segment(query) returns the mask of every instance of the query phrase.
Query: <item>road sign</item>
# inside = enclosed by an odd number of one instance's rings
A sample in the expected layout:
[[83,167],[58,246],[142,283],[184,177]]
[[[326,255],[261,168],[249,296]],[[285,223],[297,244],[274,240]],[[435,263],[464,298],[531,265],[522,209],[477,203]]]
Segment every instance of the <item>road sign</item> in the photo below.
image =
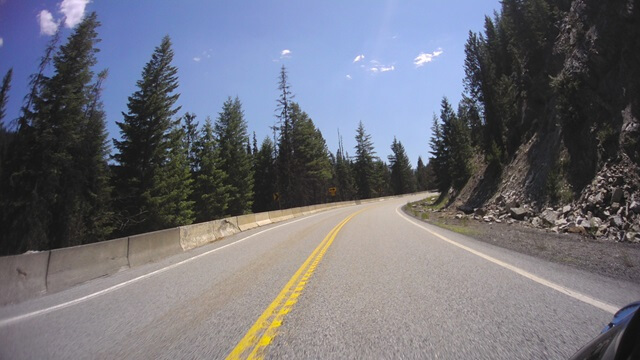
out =
[[333,197],[336,196],[337,188],[335,187],[330,187],[328,190],[330,195]]

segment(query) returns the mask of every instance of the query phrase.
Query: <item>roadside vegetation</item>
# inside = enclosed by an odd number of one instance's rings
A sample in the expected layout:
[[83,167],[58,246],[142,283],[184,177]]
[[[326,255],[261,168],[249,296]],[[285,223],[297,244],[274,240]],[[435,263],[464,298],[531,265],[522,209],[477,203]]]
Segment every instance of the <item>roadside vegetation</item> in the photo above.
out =
[[201,117],[180,107],[179,69],[173,65],[174,52],[171,38],[165,35],[142,68],[141,75],[117,124],[120,132],[117,138],[109,139],[105,124],[107,117],[100,97],[109,72],[99,68],[96,55],[99,51],[98,16],[93,13],[85,17],[63,44],[59,34],[54,36],[44,51],[38,67],[30,79],[30,88],[17,119],[4,119],[12,82],[12,69],[4,75],[0,93],[0,255],[16,254],[31,250],[45,250],[90,243],[133,234],[242,214],[323,203],[402,194],[427,189],[433,183],[433,171],[420,158],[414,171],[400,140],[394,139],[390,145],[392,153],[386,160],[377,156],[373,141],[362,121],[355,130],[356,147],[350,152],[340,142],[336,153],[330,152],[320,129],[295,100],[287,70],[283,65],[278,78],[278,91],[275,102],[276,121],[271,128],[273,135],[259,142],[249,129],[250,120],[245,118],[241,99],[228,97],[214,117]]

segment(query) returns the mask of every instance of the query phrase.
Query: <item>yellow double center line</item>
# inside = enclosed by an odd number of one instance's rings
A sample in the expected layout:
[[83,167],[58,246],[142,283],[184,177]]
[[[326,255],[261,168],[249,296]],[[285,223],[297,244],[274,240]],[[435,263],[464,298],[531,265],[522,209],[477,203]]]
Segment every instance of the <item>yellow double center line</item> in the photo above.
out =
[[273,340],[277,334],[278,328],[282,325],[284,317],[292,310],[303,290],[307,282],[312,275],[317,266],[343,226],[364,209],[350,215],[335,227],[334,227],[291,278],[275,299],[262,314],[228,356],[227,359],[261,359],[265,349]]

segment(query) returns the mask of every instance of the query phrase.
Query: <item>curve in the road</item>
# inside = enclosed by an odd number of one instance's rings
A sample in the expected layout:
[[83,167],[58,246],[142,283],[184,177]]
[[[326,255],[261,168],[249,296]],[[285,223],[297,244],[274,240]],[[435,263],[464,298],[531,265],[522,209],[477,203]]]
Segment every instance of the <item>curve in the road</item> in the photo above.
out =
[[401,217],[410,223],[426,231],[432,235],[450,244],[460,248],[484,259],[518,274],[535,282],[545,286],[602,310],[614,314],[618,311],[619,308],[610,304],[603,302],[581,293],[537,276],[531,273],[478,251],[461,244],[431,230],[421,225],[410,219],[405,215],[401,214],[400,210],[401,206],[396,208],[396,213]]

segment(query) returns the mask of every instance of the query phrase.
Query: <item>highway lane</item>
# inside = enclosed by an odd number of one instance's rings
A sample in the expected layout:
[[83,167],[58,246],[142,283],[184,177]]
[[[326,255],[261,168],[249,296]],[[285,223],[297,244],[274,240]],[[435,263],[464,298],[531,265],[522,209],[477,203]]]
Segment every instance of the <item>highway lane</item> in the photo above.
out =
[[[417,226],[396,210],[412,198],[407,197],[378,203],[343,208],[248,231],[178,256],[86,283],[72,289],[0,309],[0,359],[25,358],[224,358],[240,345],[250,329],[259,328],[258,336],[247,341],[243,357],[257,347],[257,355],[274,358],[566,358],[599,332],[600,327],[611,318],[610,312],[558,291],[441,239],[431,232],[531,274],[615,307],[640,298],[640,287],[550,263],[488,245],[422,223]],[[314,269],[279,323],[256,324],[290,283],[297,285],[316,260]],[[29,315],[142,277],[137,281],[63,308],[33,316]],[[267,330],[274,338],[263,341]],[[282,311],[285,300],[274,308]],[[346,223],[342,221],[361,210]]]

